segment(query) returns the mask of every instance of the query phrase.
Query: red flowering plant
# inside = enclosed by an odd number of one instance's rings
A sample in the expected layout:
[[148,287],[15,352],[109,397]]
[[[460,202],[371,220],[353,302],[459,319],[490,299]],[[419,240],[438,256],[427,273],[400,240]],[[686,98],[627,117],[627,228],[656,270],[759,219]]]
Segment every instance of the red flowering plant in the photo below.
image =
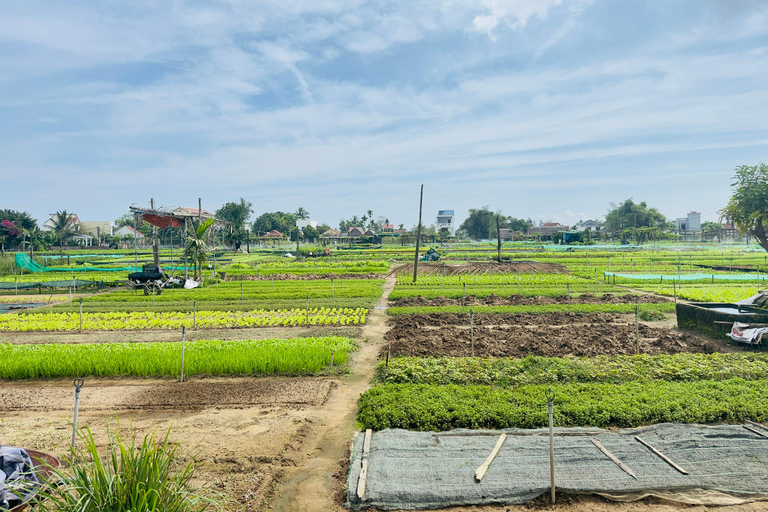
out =
[[5,235],[13,236],[18,234],[21,232],[14,224],[14,223],[8,220],[2,220],[0,223],[0,232]]

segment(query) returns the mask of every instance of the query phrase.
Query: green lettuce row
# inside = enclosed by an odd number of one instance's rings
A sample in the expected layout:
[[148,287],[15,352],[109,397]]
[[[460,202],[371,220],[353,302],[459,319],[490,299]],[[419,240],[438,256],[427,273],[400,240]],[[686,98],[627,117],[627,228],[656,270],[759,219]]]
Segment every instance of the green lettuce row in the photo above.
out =
[[[732,379],[725,381],[674,382],[579,383],[552,385],[555,396],[555,425],[565,427],[631,427],[666,422],[695,423],[737,423],[749,420],[761,422],[768,419],[768,382]],[[511,389],[483,386],[404,384],[385,384],[366,391],[360,398],[358,418],[363,427],[378,430],[393,428],[421,431],[444,431],[458,428],[477,429],[531,428],[545,427],[547,423],[546,385],[529,385]]]

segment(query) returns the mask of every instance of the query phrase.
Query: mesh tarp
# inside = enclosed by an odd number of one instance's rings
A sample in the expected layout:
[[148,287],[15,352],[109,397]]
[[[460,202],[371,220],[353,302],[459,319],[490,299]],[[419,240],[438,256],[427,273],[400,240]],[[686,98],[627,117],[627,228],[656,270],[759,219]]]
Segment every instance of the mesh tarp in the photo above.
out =
[[71,288],[94,287],[101,289],[105,286],[103,281],[84,280],[75,279],[73,280],[65,280],[34,282],[36,283],[24,282],[15,283],[7,282],[0,282],[0,290],[20,290],[27,289],[50,288]]
[[[708,426],[673,424],[661,424],[645,428],[616,431],[556,428],[555,451],[556,487],[558,491],[577,493],[596,493],[624,501],[655,495],[696,503],[696,493],[707,494],[709,502],[741,501],[768,498],[768,439],[739,426]],[[467,505],[508,505],[525,503],[549,491],[549,441],[545,430],[501,430],[490,435],[476,435],[480,431],[455,431],[438,433],[386,430],[373,434],[370,445],[368,473],[363,500],[357,498],[364,435],[360,435],[354,443],[347,483],[347,507],[358,510],[368,507],[411,510]],[[509,436],[481,482],[475,482],[474,473],[489,455],[502,431]],[[636,480],[622,470],[593,444],[590,437],[598,440],[636,474]],[[635,439],[636,434],[690,473],[683,475]]]
[[61,268],[47,267],[36,262],[24,253],[16,253],[15,260],[15,266],[30,272],[73,272],[96,271],[104,272],[108,271],[123,272],[127,271],[132,272],[141,270],[134,266],[114,268],[88,267],[89,266]]
[[718,281],[755,281],[759,280],[764,281],[768,280],[768,275],[764,274],[708,274],[700,273],[678,274],[633,274],[609,272],[607,271],[603,274],[608,277],[614,276],[621,278],[633,280],[670,281],[699,281],[703,280]]

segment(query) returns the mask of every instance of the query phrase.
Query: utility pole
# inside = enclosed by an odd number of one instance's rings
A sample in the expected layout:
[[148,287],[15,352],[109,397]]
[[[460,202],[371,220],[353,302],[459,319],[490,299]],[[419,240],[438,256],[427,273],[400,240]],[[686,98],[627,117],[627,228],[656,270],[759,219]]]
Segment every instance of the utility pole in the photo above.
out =
[[497,246],[498,258],[498,262],[501,263],[501,241],[500,226],[499,217],[497,214],[496,218],[497,236]]
[[422,216],[423,194],[423,185],[422,183],[420,194],[419,219],[417,231],[416,245],[414,263],[414,269],[413,282],[415,283],[417,280],[419,253],[421,234]]
[[[153,226],[153,231],[152,229],[153,239],[153,254],[154,264],[159,268],[159,242],[157,234],[157,226]],[[151,208],[154,216],[154,198],[151,198]]]

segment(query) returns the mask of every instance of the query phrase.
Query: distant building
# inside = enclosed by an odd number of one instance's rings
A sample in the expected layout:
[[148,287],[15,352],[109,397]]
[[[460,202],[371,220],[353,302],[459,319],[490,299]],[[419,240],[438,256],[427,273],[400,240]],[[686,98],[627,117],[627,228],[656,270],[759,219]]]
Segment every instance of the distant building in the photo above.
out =
[[214,215],[204,209],[203,208],[201,213],[199,209],[195,208],[178,207],[172,211],[173,214],[184,217],[196,217],[200,216],[204,219],[214,218]]
[[455,226],[455,221],[454,210],[439,210],[437,217],[437,224],[436,228],[438,233],[444,230],[447,230],[451,236],[455,236],[456,227]]
[[84,221],[80,223],[79,233],[81,233],[90,235],[94,237],[100,238],[113,235],[115,225],[114,221]]
[[700,212],[689,212],[685,218],[679,218],[675,219],[676,231],[680,234],[688,232],[694,232],[701,231],[701,227]]
[[329,228],[329,229],[321,234],[321,238],[336,238],[341,236],[341,232],[332,228]]
[[348,231],[347,237],[356,238],[360,237],[364,235],[364,232],[363,228],[359,227],[350,227]]
[[382,224],[382,231],[385,232],[391,233],[394,232],[394,225],[392,224]]
[[263,235],[264,238],[272,238],[276,239],[279,238],[283,238],[285,235],[281,232],[277,230],[271,230]]
[[[50,214],[50,218],[43,223],[41,230],[44,231],[53,231],[56,226],[55,220],[58,214]],[[68,215],[69,222],[72,224],[75,232],[79,231],[80,221],[76,213],[72,213]]]
[[570,226],[564,226],[558,223],[548,222],[538,226],[534,226],[528,229],[528,234],[533,235],[537,233],[539,234],[541,240],[549,240],[555,232],[561,232],[570,230]]
[[116,230],[114,230],[113,235],[122,237],[127,236],[140,240],[144,239],[144,235],[135,229],[131,226],[126,225]]
[[313,228],[317,228],[317,221],[313,220],[305,219],[300,219],[296,221],[296,223],[297,227],[302,230],[308,226],[310,226]]
[[588,230],[592,232],[598,230],[598,224],[594,220],[588,219],[590,220],[581,221],[574,226],[573,229],[580,231]]

